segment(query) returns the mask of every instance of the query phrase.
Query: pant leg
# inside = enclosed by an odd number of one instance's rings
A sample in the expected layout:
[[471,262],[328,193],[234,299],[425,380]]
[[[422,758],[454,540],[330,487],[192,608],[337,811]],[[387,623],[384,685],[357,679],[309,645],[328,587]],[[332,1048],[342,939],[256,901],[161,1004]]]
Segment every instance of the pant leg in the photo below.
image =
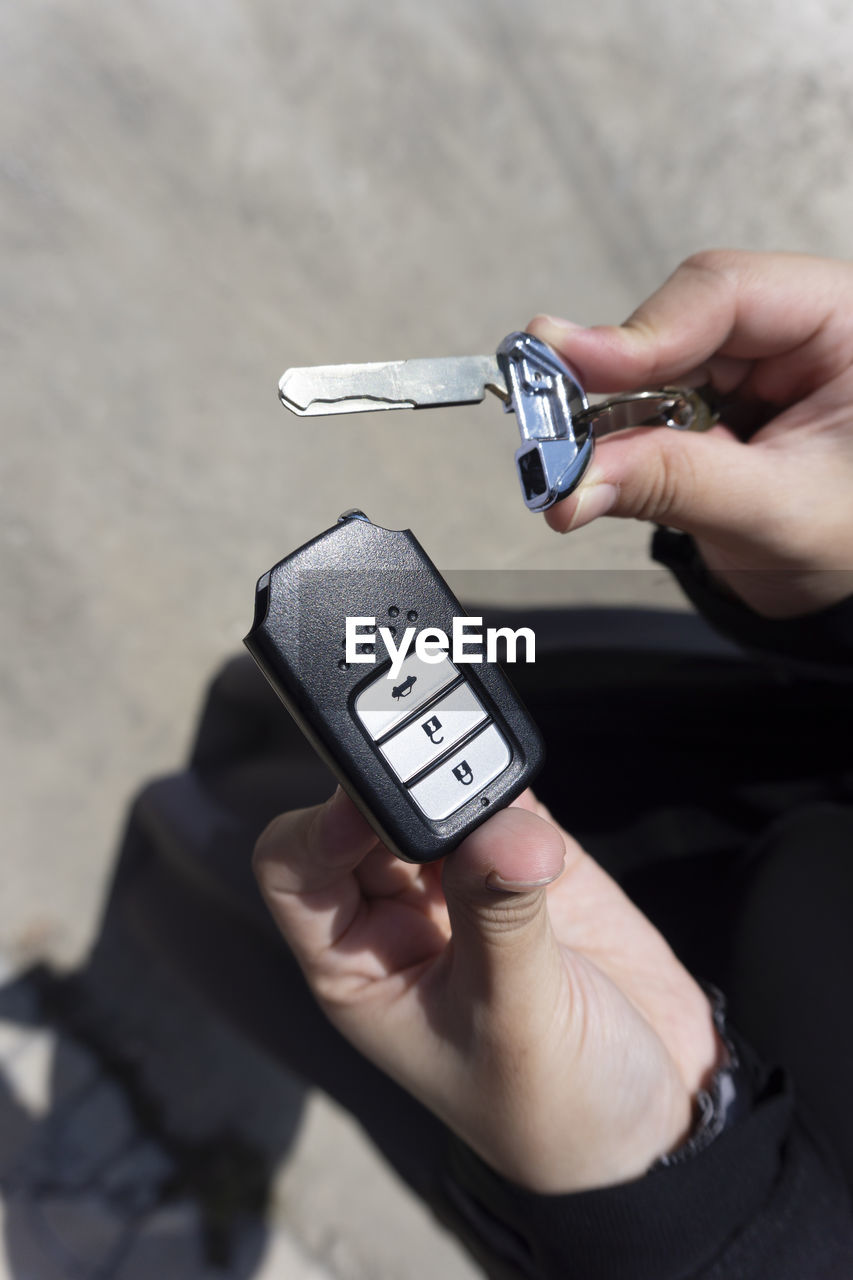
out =
[[[850,714],[838,692],[805,682],[782,682],[775,671],[706,642],[683,619],[644,619],[635,636],[632,619],[584,614],[550,619],[550,638],[534,668],[511,671],[545,736],[550,758],[537,788],[568,829],[581,836],[608,869],[634,888],[639,901],[702,976],[719,979],[729,957],[735,897],[728,891],[749,848],[770,820],[819,796],[835,763],[823,729],[826,715]],[[332,780],[246,658],[231,664],[217,682],[203,717],[190,771],[147,792],[133,819],[145,828],[145,854],[118,874],[110,905],[220,1005],[229,1018],[278,1060],[325,1090],[351,1112],[409,1185],[443,1216],[444,1130],[433,1117],[366,1062],[325,1022],[261,904],[250,873],[251,847],[264,824],[279,810],[316,802],[331,792]],[[751,1036],[746,1002],[742,1030]]]
[[733,938],[733,966],[738,980],[731,993],[732,1018],[748,1029],[751,1041],[763,1056],[781,1062],[791,1071],[802,1106],[829,1139],[853,1188],[853,1107],[849,1104],[853,1077],[853,1020],[850,991],[853,974],[853,809],[827,804],[797,810],[773,825],[762,839],[745,876]]

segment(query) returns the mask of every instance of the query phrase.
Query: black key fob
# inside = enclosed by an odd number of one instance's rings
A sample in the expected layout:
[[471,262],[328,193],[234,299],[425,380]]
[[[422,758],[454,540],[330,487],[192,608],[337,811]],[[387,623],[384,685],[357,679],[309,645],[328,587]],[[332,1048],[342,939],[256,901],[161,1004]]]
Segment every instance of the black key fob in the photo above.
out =
[[542,764],[544,753],[540,735],[505,674],[494,659],[495,641],[483,632],[481,619],[469,619],[411,532],[387,530],[370,522],[361,512],[349,512],[334,526],[278,563],[257,584],[254,622],[245,645],[301,728],[389,849],[405,860],[424,863],[446,854],[496,809],[508,804],[528,785]]

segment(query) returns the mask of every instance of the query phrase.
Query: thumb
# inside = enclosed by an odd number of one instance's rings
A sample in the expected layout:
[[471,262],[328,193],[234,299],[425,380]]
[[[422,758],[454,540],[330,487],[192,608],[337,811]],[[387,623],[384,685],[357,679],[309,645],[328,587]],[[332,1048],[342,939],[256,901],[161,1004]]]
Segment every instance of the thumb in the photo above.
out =
[[[777,521],[789,507],[793,477],[789,472],[784,492],[778,456],[766,456],[759,447],[742,443],[723,425],[704,433],[681,432],[667,428],[640,428],[614,434],[597,444],[594,462],[578,491],[545,515],[550,525],[562,532],[577,528],[604,514],[665,523],[716,543],[760,546],[766,539],[767,520]],[[531,322],[530,331],[556,348],[577,371],[583,385],[593,390],[615,391],[685,382],[693,386],[709,380],[724,393],[740,385],[752,363],[746,356],[764,353],[756,333],[744,332],[745,318],[738,319],[738,294],[726,272],[687,263],[622,326],[599,326],[587,329],[542,316]],[[725,344],[735,336],[740,344],[732,350]]]
[[768,461],[759,449],[740,442],[722,425],[702,435],[665,428],[634,428],[599,442],[592,466],[579,489],[545,514],[549,526],[561,532],[577,529],[603,514],[650,521],[674,527],[721,544],[734,539],[740,544],[766,541],[767,522],[779,500],[781,468],[777,467],[770,486],[767,474]]
[[443,888],[452,928],[454,964],[458,965],[459,979],[493,1002],[517,994],[529,1000],[531,971],[536,968],[540,980],[543,958],[555,950],[547,912],[545,888],[564,870],[565,844],[559,829],[541,817],[515,806],[498,813],[474,832],[444,861]]

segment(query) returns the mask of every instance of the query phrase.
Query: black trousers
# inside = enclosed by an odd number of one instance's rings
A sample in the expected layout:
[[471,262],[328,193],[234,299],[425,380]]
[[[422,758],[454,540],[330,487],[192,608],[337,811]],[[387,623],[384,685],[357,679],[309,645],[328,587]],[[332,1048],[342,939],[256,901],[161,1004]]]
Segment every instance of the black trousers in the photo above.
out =
[[[789,1067],[804,1106],[835,1149],[853,1188],[853,1111],[848,1104],[848,1083],[853,1077],[853,1034],[848,988],[853,971],[853,684],[746,657],[692,616],[644,611],[547,611],[520,619],[479,610],[489,624],[534,625],[538,639],[537,663],[509,671],[545,736],[549,759],[536,790],[557,817],[624,886],[693,972],[727,992],[732,1020],[763,1057]],[[335,784],[247,658],[236,658],[211,686],[187,771],[148,786],[133,807],[107,910],[108,923],[132,931],[185,974],[256,1044],[349,1110],[405,1181],[451,1226],[458,1225],[444,1186],[446,1132],[435,1118],[355,1052],[324,1019],[262,905],[249,868],[253,840],[276,812],[324,800]]]

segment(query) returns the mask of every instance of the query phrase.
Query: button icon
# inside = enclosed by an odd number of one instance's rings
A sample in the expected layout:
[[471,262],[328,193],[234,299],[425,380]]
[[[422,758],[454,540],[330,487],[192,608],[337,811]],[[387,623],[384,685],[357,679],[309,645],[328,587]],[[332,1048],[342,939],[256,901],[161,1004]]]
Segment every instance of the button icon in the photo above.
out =
[[444,741],[444,736],[438,737],[436,736],[443,727],[441,722],[437,716],[432,716],[420,725],[432,744],[438,745]]
[[[410,787],[409,794],[428,819],[442,820],[473,802],[475,796],[508,768],[513,760],[509,744],[494,723],[486,723],[480,731],[453,755],[434,767]],[[418,732],[417,736],[426,748],[427,744]],[[446,719],[445,726],[449,730],[450,721]],[[440,754],[446,748],[438,748]]]
[[451,770],[453,774],[462,785],[470,785],[473,781],[473,773],[467,761],[463,760]]
[[405,680],[392,689],[392,696],[396,701],[409,695],[417,679],[415,675],[409,675]]
[[[459,684],[430,706],[429,710],[410,720],[405,727],[385,738],[379,749],[393,772],[404,782],[433,764],[457,743],[461,743],[478,725],[486,725],[487,712],[467,684]],[[472,752],[466,743],[441,772],[446,775],[445,784],[455,799],[460,798],[459,788],[451,770],[464,756],[471,764]],[[424,701],[424,676],[420,674],[417,688],[409,700],[395,703],[391,699],[391,687],[388,681],[387,696],[397,715],[402,718],[419,701]],[[475,759],[472,768],[478,780],[480,769]]]
[[[458,679],[459,673],[446,658],[440,663],[424,663],[414,654],[409,654],[398,673],[393,676],[389,674],[374,677],[361,691],[355,699],[354,712],[368,734],[374,741],[383,737],[403,721],[409,719],[422,709],[422,718],[429,714],[426,709],[429,704],[439,713],[446,731],[448,743],[454,740],[450,735],[448,717],[434,703],[434,698],[444,689]],[[412,726],[413,734],[427,749],[431,746],[419,728],[419,720],[415,718]]]

